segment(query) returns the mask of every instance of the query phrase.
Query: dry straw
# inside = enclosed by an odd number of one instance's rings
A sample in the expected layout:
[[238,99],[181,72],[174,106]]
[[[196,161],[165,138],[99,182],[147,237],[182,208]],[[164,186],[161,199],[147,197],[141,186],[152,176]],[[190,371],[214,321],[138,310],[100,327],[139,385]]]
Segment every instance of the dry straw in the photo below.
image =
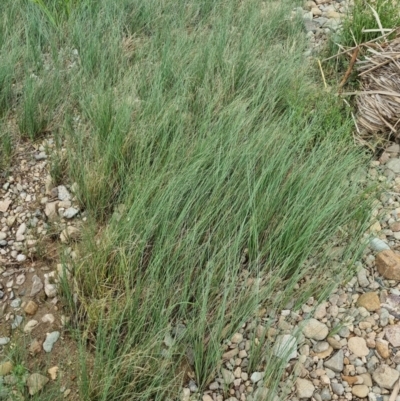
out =
[[360,81],[360,91],[356,92],[357,116],[357,121],[358,127],[362,136],[375,136],[377,135],[398,138],[400,137],[400,37],[398,34],[394,39],[380,43],[371,43],[367,45],[367,54],[364,59],[356,62],[356,67]]

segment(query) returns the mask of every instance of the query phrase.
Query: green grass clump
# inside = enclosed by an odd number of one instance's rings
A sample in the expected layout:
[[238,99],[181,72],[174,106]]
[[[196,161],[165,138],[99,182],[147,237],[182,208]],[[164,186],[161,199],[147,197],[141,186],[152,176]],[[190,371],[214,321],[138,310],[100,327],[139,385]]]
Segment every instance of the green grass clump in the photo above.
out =
[[[344,45],[351,46],[365,42],[383,35],[380,31],[374,32],[363,32],[363,29],[379,29],[379,25],[371,7],[375,10],[378,15],[383,28],[392,29],[400,26],[400,10],[398,2],[395,0],[377,0],[373,1],[359,0],[355,0],[354,5],[347,19],[345,20],[343,28],[343,33],[340,38],[340,43]],[[353,43],[355,39],[357,43]]]
[[[14,17],[21,46],[27,46],[14,77],[24,83],[22,101],[18,108],[20,132],[35,140],[47,125],[58,123],[60,140],[65,142],[68,160],[56,169],[55,175],[66,174],[79,185],[77,195],[89,218],[74,271],[84,318],[82,329],[81,400],[174,400],[189,377],[203,390],[219,371],[224,342],[263,306],[271,313],[292,301],[294,310],[311,295],[322,296],[343,276],[352,256],[359,250],[359,241],[368,220],[369,194],[350,180],[353,172],[366,165],[368,158],[351,140],[352,122],[336,97],[322,90],[315,73],[304,57],[306,42],[301,22],[287,20],[293,2],[198,0],[179,2],[171,0],[81,2],[63,25],[63,37],[32,4],[9,0],[3,11]],[[249,350],[249,368],[266,371],[266,384],[275,389],[286,363],[273,359],[267,342]],[[327,255],[330,247],[345,242],[347,247],[342,271],[330,266]],[[297,282],[311,276],[305,289],[297,291]],[[90,365],[84,355],[88,342],[93,352]],[[38,80],[29,79],[33,67]]]

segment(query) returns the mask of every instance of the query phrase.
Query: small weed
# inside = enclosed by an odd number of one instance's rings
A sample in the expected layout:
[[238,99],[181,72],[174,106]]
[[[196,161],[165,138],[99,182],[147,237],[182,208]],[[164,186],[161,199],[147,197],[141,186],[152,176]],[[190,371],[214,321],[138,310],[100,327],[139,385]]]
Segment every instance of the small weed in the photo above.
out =
[[26,81],[21,107],[18,118],[18,125],[21,135],[29,138],[33,140],[37,139],[45,130],[48,123],[48,119],[46,107],[43,101],[44,99],[44,88],[34,81],[36,80],[30,78]]
[[81,0],[29,0],[39,8],[47,19],[55,28],[59,28],[61,24],[64,20],[68,20],[71,15],[73,11],[79,4]]
[[371,7],[376,11],[378,15],[383,28],[392,29],[400,26],[400,10],[398,2],[393,0],[377,0],[373,1],[361,0],[355,0],[353,9],[344,23],[343,28],[343,33],[340,38],[340,44],[347,46],[353,46],[381,36],[383,34],[379,31],[373,32],[363,32],[364,29],[380,29]]

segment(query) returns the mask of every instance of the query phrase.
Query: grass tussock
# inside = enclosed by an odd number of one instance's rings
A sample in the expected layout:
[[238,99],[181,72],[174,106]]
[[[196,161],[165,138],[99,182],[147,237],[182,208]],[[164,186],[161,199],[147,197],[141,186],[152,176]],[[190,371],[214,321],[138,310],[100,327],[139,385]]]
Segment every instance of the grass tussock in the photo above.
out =
[[[11,38],[24,49],[19,58],[20,67],[5,78],[22,83],[22,101],[15,103],[21,134],[35,140],[45,127],[57,125],[57,134],[68,150],[64,173],[78,184],[78,196],[90,219],[73,272],[84,314],[83,337],[93,348],[93,363],[87,364],[82,353],[81,392],[82,400],[173,400],[190,377],[203,389],[220,369],[224,342],[263,306],[269,311],[272,325],[275,311],[292,300],[294,310],[311,295],[323,295],[345,271],[327,268],[327,251],[335,244],[347,243],[346,263],[356,251],[368,217],[369,197],[363,189],[351,182],[351,174],[366,163],[366,156],[350,141],[351,121],[336,98],[316,87],[316,75],[303,56],[306,44],[300,21],[287,20],[292,3],[282,2],[193,0],[182,3],[168,0],[77,2],[60,22],[54,25],[45,12],[30,2],[5,0],[0,9],[15,25],[11,32],[2,24],[0,37]],[[269,355],[263,344],[250,350],[249,369],[265,369],[268,387],[276,387],[285,364]],[[307,278],[308,286],[299,292],[297,283]],[[42,88],[29,77],[33,69]],[[0,51],[4,54],[7,44],[5,40]]]

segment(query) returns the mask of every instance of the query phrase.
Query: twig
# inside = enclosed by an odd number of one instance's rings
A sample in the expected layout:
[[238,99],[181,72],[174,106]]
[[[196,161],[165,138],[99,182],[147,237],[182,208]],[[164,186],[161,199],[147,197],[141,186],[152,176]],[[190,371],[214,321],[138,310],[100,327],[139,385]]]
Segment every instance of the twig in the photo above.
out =
[[374,8],[369,4],[367,2],[367,4],[371,10],[374,15],[375,18],[377,22],[379,28],[382,34],[383,36],[384,34],[384,29],[381,23],[380,18],[378,14]]
[[341,88],[344,86],[348,79],[351,73],[359,52],[359,47],[357,47],[353,53],[349,66],[342,80],[339,85],[339,88]]
[[324,74],[320,60],[321,59],[316,60],[318,61],[318,63],[322,77],[324,84],[326,90],[327,86],[327,85]]
[[340,93],[339,95],[349,96],[354,95],[360,95],[379,94],[391,96],[400,97],[400,93],[387,91],[375,91],[371,90],[373,91],[364,91],[346,92]]
[[363,76],[362,75],[373,71],[378,68],[391,62],[395,60],[396,59],[400,58],[400,54],[399,54],[394,57],[387,60],[379,64],[378,64],[371,68],[367,70],[360,73],[359,72],[359,76]]
[[393,389],[392,393],[389,399],[389,401],[395,401],[400,389],[400,380],[398,380],[395,385]]
[[380,39],[384,38],[394,32],[398,30],[398,28],[394,29],[393,29],[385,34],[369,41],[361,43],[360,45],[352,47],[337,54],[324,59],[321,61],[323,62],[327,61],[333,58],[335,58],[343,54],[348,53],[352,51],[359,46],[364,46],[370,43],[372,43]]
[[[382,32],[382,30],[380,29],[362,29],[362,33],[378,32]],[[391,29],[385,28],[383,28],[383,31],[387,32],[391,31]]]

